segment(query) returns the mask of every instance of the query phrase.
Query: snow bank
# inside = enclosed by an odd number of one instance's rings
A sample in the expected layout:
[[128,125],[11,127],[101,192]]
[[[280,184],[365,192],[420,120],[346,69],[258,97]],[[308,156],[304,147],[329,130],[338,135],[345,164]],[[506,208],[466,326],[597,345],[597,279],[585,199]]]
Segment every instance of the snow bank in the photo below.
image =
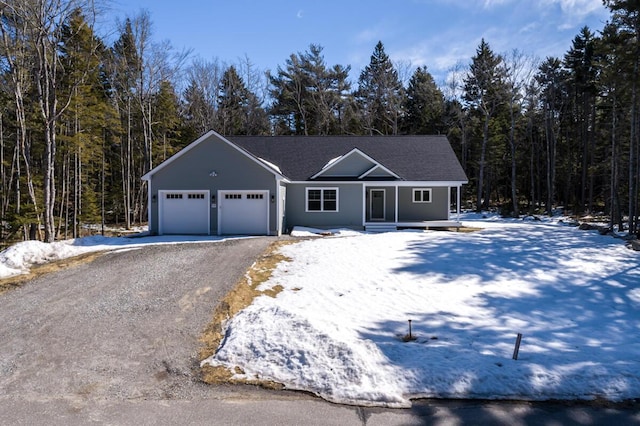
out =
[[181,236],[177,235],[159,236],[111,237],[97,235],[88,237],[58,241],[51,243],[45,243],[38,241],[26,241],[15,244],[0,252],[0,279],[28,273],[32,266],[76,256],[91,252],[115,250],[125,248],[134,248],[146,245],[163,244],[194,243],[201,243],[223,241],[228,238],[213,236]]
[[321,229],[306,227],[297,226],[291,231],[290,235],[294,237],[304,237],[327,236],[340,236],[338,237],[361,235],[362,232],[349,229],[345,228],[329,229]]
[[[255,303],[232,319],[228,327],[229,336],[210,364],[227,366],[231,369],[237,365],[243,365],[244,374],[236,374],[235,378],[245,379],[272,380],[283,383],[290,389],[309,390],[332,402],[397,407],[407,406],[402,394],[402,388],[396,386],[395,380],[388,380],[393,373],[380,350],[369,341],[354,339],[344,340],[344,336],[328,334],[316,328],[305,318],[280,307],[265,306],[261,303]],[[252,333],[243,332],[250,328]],[[337,389],[335,383],[342,383]],[[278,324],[272,323],[275,318]]]

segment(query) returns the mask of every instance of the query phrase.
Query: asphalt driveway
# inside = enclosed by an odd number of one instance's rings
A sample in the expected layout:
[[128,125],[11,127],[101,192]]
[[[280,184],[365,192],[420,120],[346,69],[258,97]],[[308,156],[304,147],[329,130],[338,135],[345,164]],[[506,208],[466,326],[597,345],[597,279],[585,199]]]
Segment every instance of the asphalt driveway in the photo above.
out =
[[211,386],[201,384],[197,378],[199,335],[210,320],[214,308],[222,296],[233,286],[274,238],[248,238],[211,243],[153,246],[105,254],[92,262],[41,277],[0,297],[0,400],[15,398],[25,401],[39,402],[62,399],[79,408],[96,400],[182,399],[211,398]]

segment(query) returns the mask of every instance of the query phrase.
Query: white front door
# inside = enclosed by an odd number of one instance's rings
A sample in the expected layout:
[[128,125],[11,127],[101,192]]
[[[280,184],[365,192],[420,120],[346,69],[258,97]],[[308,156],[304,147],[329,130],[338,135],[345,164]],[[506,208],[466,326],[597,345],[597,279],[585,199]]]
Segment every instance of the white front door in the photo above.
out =
[[219,191],[218,216],[218,234],[233,235],[269,235],[269,191]]

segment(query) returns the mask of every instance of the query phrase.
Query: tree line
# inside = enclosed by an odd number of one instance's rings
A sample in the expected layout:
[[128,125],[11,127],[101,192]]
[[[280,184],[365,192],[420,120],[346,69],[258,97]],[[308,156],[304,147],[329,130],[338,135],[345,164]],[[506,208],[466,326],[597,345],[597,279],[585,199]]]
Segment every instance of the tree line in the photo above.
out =
[[426,67],[392,62],[381,41],[375,45],[368,65],[353,79],[350,66],[326,64],[321,45],[311,44],[305,52],[292,53],[275,71],[259,71],[247,56],[230,65],[216,58],[209,61],[191,57],[191,52],[175,50],[168,42],[153,42],[151,17],[144,11],[117,24],[113,43],[96,35],[96,3],[90,0],[0,0],[0,242],[22,238],[48,240],[80,236],[87,225],[116,224],[129,228],[146,220],[147,192],[141,176],[211,128],[224,135],[366,135],[447,134],[470,180],[464,191],[465,206],[479,210],[497,206],[511,216],[534,212],[552,214],[559,206],[575,214],[607,213],[613,226],[638,233],[638,183],[640,179],[638,84],[640,53],[640,8],[634,0],[604,0],[611,17],[598,34],[585,27],[578,32],[564,56],[539,59],[518,50],[499,54],[483,39],[470,60],[451,69],[445,82],[438,85]]

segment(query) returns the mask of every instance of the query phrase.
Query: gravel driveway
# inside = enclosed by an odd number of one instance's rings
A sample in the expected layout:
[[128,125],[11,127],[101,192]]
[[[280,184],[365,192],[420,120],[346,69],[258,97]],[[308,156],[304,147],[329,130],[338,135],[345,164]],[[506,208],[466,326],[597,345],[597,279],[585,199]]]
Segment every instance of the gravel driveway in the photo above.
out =
[[225,387],[211,387],[197,381],[197,364],[198,338],[218,301],[237,281],[274,238],[250,238],[211,243],[154,246],[105,254],[92,262],[41,277],[0,297],[0,404],[3,399],[39,402],[62,399],[77,409],[96,400],[185,399],[212,398],[212,392],[225,393]]

